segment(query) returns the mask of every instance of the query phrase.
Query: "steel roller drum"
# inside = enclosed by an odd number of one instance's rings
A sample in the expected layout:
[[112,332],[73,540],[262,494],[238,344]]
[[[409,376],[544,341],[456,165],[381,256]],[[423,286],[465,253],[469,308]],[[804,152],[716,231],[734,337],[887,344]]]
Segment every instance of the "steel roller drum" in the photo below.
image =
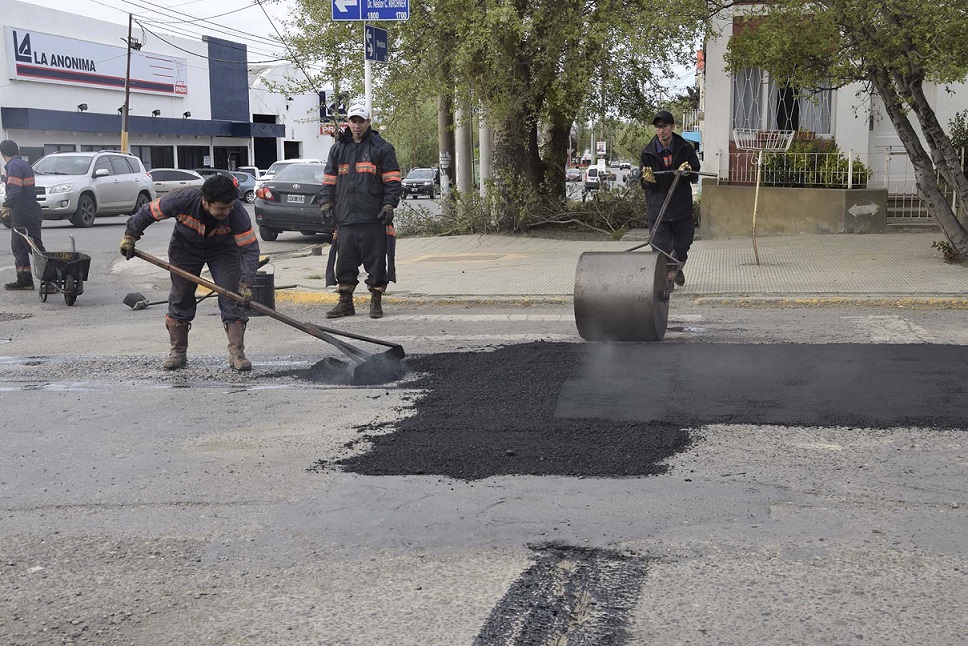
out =
[[589,341],[657,342],[663,339],[667,327],[669,303],[666,256],[653,252],[584,252],[577,263],[573,301],[576,323],[580,337]]

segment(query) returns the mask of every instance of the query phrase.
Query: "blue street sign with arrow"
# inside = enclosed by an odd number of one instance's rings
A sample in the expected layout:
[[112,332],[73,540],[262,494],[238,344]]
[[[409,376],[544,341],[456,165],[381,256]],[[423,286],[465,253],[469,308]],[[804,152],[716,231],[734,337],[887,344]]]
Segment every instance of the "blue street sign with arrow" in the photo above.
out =
[[332,0],[332,16],[334,21],[357,21],[361,20],[388,21],[409,20],[409,0]]
[[387,30],[380,29],[367,24],[365,27],[365,59],[380,62],[387,62],[388,50],[388,34]]

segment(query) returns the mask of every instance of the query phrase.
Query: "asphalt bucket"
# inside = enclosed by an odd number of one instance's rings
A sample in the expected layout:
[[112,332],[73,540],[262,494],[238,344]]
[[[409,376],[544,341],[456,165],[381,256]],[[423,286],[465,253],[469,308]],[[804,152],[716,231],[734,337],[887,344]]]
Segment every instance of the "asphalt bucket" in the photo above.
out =
[[[255,277],[255,282],[252,287],[253,301],[271,309],[275,309],[275,297],[274,274],[262,271],[258,271]],[[262,316],[263,314],[254,310],[250,310],[250,316]]]

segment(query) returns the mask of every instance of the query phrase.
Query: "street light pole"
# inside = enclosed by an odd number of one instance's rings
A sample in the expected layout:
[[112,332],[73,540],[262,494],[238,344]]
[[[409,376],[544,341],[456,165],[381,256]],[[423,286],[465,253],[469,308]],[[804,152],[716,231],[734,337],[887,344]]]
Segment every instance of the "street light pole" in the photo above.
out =
[[124,88],[125,94],[122,115],[121,142],[121,151],[125,153],[129,152],[128,139],[128,126],[130,87],[131,61],[133,19],[133,15],[129,13],[129,23],[128,36],[126,42],[127,57],[125,83]]

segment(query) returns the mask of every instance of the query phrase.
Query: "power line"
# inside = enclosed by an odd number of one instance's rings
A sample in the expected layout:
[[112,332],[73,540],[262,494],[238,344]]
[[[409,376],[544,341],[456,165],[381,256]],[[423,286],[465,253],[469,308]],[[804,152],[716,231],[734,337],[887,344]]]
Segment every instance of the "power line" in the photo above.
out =
[[[230,59],[219,59],[203,55],[181,47],[169,41],[138,23],[146,31],[165,43],[174,48],[197,57],[216,62],[237,63],[241,61]],[[246,64],[263,64],[282,61],[286,59],[276,59],[268,61],[255,61]]]

